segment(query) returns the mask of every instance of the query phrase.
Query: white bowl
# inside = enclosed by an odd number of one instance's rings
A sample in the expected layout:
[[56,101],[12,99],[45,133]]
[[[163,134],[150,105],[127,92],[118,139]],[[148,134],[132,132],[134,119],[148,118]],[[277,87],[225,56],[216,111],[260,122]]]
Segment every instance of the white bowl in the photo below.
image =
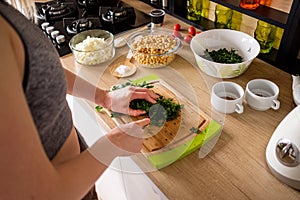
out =
[[[245,33],[239,31],[226,29],[211,29],[213,30],[208,30],[194,36],[191,41],[190,46],[194,54],[198,67],[205,73],[211,76],[219,78],[231,78],[236,77],[244,73],[247,69],[253,60],[256,58],[260,51],[260,46],[256,39]],[[228,50],[235,49],[236,53],[243,57],[243,62],[234,64],[229,64],[219,63],[205,59],[199,55],[203,55],[206,49],[209,51],[215,50],[219,50],[221,48],[225,48]]]

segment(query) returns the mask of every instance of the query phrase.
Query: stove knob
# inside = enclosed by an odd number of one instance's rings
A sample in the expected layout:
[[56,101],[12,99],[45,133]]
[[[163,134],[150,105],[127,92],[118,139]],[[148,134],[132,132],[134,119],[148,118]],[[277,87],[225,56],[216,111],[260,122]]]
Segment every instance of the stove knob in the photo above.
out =
[[42,30],[46,30],[46,28],[51,24],[49,22],[45,22],[41,24],[41,26]]
[[276,153],[277,157],[280,162],[281,163],[286,166],[293,167],[297,166],[300,162],[299,153],[297,146],[288,139],[284,138],[282,138],[277,142],[276,149]]
[[46,33],[48,34],[52,34],[50,33],[54,31],[54,27],[52,26],[50,26],[46,28]]
[[56,42],[59,44],[61,44],[65,42],[65,36],[63,35],[58,35],[56,38]]
[[55,30],[51,32],[51,36],[54,40],[59,34],[59,31],[57,30]]

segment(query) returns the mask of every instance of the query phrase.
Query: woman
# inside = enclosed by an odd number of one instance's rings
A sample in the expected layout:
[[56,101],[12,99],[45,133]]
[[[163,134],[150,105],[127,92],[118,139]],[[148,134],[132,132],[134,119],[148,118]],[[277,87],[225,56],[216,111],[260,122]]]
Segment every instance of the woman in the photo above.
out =
[[[67,71],[64,72],[57,53],[53,46],[36,25],[23,16],[31,17],[35,14],[33,1],[19,0],[11,1],[11,5],[0,0],[0,81],[1,107],[0,124],[0,134],[1,138],[0,153],[1,162],[0,169],[1,178],[0,189],[0,199],[56,199],[71,200],[83,198],[93,186],[95,182],[105,170],[110,162],[117,156],[126,156],[140,151],[143,140],[139,137],[142,132],[142,127],[149,123],[149,119],[145,119],[116,128],[100,139],[91,147],[80,153],[79,141],[71,120],[70,112],[65,99],[66,92],[87,99],[114,111],[135,115],[143,114],[143,111],[134,111],[128,108],[129,103],[132,99],[143,98],[155,104],[157,96],[149,90],[140,88],[127,87],[112,93],[97,88],[92,96],[88,91],[94,91],[94,87],[88,83],[80,79]],[[23,15],[12,7],[18,8],[24,15]],[[75,80],[78,87],[74,88]]]

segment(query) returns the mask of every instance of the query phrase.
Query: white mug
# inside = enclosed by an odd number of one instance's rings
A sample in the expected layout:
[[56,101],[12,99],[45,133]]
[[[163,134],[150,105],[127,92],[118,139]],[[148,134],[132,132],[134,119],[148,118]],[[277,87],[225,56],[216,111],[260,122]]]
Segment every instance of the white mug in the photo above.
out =
[[244,92],[243,88],[239,85],[233,82],[222,81],[215,84],[214,85],[212,89],[211,99],[211,103],[214,108],[218,111],[223,113],[228,114],[236,112],[239,114],[243,113],[244,109],[243,104],[243,100]]
[[277,85],[271,81],[264,79],[255,79],[248,82],[246,87],[246,91],[245,98],[248,105],[252,108],[256,110],[263,111],[267,110],[271,108],[277,111],[280,107],[280,103],[277,99],[279,94],[279,89]]

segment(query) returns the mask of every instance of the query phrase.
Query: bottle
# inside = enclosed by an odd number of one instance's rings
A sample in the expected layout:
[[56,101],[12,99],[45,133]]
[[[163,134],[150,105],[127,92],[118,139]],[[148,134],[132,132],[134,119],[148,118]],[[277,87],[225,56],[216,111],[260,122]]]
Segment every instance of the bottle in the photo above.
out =
[[162,5],[163,9],[166,9],[168,6],[168,0],[162,0]]

